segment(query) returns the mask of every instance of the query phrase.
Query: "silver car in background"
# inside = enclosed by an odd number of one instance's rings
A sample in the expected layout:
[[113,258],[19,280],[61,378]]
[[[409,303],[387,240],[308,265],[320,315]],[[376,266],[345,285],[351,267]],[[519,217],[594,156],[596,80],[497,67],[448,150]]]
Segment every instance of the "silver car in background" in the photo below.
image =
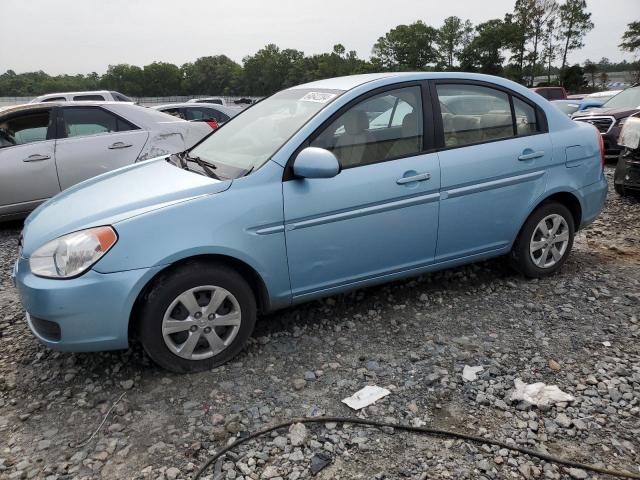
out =
[[122,102],[84,102],[37,103],[11,107],[0,112],[0,221],[23,217],[40,204],[57,193],[81,181],[137,161],[180,152],[188,149],[212,131],[208,125],[181,120],[153,109]]

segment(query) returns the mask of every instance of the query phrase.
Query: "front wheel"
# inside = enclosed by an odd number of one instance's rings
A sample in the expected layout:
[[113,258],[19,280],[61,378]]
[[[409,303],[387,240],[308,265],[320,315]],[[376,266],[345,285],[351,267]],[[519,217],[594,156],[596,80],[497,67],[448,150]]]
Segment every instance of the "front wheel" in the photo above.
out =
[[542,205],[532,213],[523,226],[514,244],[511,254],[511,263],[519,271],[527,277],[540,278],[551,275],[558,271],[567,260],[573,244],[575,229],[573,216],[567,207],[557,202],[550,202]]
[[254,328],[256,319],[256,304],[252,289],[240,274],[226,266],[200,262],[190,262],[162,275],[154,282],[145,298],[146,302],[142,309],[139,329],[141,343],[152,360],[165,369],[179,373],[202,371],[216,367],[232,359],[246,344]]

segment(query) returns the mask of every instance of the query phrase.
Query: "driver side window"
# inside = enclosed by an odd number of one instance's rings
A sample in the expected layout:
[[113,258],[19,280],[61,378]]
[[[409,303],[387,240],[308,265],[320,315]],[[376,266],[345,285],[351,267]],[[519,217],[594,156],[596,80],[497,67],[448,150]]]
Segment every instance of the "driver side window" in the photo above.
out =
[[0,148],[35,142],[47,140],[47,132],[50,124],[51,110],[33,112],[13,117],[7,120],[0,121]]
[[423,143],[422,105],[421,90],[419,86],[412,86],[388,91],[363,100],[350,108],[333,122],[311,142],[311,146],[323,148],[332,151],[341,163],[342,168],[350,168],[417,154],[422,151]]

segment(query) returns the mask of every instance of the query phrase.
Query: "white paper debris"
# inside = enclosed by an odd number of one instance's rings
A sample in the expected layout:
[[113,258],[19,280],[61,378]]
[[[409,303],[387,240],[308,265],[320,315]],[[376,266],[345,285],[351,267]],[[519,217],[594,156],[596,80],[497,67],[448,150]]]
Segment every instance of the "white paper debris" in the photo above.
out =
[[611,342],[607,341],[603,341],[602,344],[602,345],[606,347],[610,347],[611,346]]
[[541,382],[532,384],[526,384],[519,379],[515,379],[515,389],[511,396],[511,400],[523,400],[537,406],[547,406],[554,403],[563,402],[571,402],[575,400],[573,396],[561,391],[557,385],[547,385]]
[[358,410],[369,405],[390,394],[391,392],[384,388],[376,386],[367,386],[350,396],[341,401],[354,410]]
[[463,369],[462,376],[465,381],[475,381],[477,378],[477,373],[478,373],[484,370],[483,366],[471,366],[465,365]]

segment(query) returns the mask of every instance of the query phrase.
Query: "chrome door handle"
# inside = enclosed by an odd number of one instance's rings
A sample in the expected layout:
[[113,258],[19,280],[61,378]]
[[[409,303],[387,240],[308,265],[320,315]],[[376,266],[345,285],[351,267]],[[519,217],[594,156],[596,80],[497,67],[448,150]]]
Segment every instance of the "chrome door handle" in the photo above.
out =
[[51,156],[47,155],[37,154],[33,154],[24,159],[23,158],[23,162],[35,162],[40,161],[47,160],[51,158]]
[[431,176],[430,173],[421,173],[423,174],[419,174],[406,177],[402,177],[396,180],[396,183],[399,185],[415,182],[429,180]]
[[132,146],[132,144],[126,144],[123,142],[116,142],[107,147],[110,149],[119,149],[128,148]]
[[533,152],[524,154],[524,153],[518,157],[518,160],[522,161],[529,160],[542,157],[546,153],[543,151],[535,151]]

